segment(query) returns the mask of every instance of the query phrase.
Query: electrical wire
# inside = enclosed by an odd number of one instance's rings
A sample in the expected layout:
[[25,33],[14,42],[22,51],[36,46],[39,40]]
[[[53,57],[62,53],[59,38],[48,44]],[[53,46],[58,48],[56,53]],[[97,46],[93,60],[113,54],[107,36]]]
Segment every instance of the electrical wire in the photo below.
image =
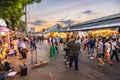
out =
[[[58,10],[53,11],[49,12],[43,14],[35,15],[36,17],[40,16],[47,16],[53,14],[61,13],[69,10],[69,9],[73,9],[77,7],[82,6],[78,9],[82,9],[84,7],[88,7],[83,5],[93,2],[96,2],[92,0],[90,0],[86,2],[82,4],[79,4],[69,7]],[[49,5],[53,6],[51,4],[55,3],[57,1],[53,1],[46,6],[47,7],[49,7]],[[43,7],[44,9],[45,7],[45,6]],[[31,17],[33,17],[36,18],[33,16]],[[56,21],[55,23],[57,23]],[[96,0],[96,1],[97,1],[98,0]]]
[[[45,16],[43,15],[47,16],[53,14],[61,13],[66,11],[70,11],[68,10],[73,9],[77,7],[82,6],[78,9],[82,9],[84,7],[88,7],[83,5],[93,2],[96,2],[92,0],[90,0],[82,4],[79,4],[69,7],[57,10],[48,12],[47,13],[36,15],[39,16]],[[33,17],[34,17],[34,16],[33,15]]]
[[39,10],[42,9],[44,9],[50,6],[52,6],[52,4],[54,4],[58,1],[60,0],[55,1],[57,0],[53,0],[46,3],[49,3],[44,6],[40,7],[41,5],[35,8],[36,9],[40,8],[39,9]]

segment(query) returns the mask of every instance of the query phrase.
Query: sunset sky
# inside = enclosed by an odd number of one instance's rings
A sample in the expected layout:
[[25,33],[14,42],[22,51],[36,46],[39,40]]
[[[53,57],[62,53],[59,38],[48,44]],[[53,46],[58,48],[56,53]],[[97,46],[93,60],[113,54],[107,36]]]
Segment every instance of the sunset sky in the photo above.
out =
[[[73,24],[74,24],[90,20],[106,16],[118,13],[120,13],[120,0],[42,0],[42,2],[38,4],[33,4],[28,6],[28,13],[27,11],[28,17],[28,27],[35,27],[35,31],[40,31],[42,29],[50,27],[58,23],[62,25],[64,27],[68,25],[68,21],[70,21],[72,25]],[[24,17],[23,18],[24,20]]]

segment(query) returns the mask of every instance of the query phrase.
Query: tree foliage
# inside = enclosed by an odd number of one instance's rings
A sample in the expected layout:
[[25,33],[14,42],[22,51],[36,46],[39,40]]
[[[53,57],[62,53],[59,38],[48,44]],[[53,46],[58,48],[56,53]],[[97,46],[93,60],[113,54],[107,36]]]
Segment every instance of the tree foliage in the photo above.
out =
[[0,0],[0,19],[1,17],[4,21],[5,20],[6,23],[8,28],[13,29],[11,30],[15,30],[16,27],[17,29],[20,25],[20,21],[22,20],[20,20],[23,15],[25,14],[24,9],[26,6],[27,5],[34,3],[38,3],[42,0]]

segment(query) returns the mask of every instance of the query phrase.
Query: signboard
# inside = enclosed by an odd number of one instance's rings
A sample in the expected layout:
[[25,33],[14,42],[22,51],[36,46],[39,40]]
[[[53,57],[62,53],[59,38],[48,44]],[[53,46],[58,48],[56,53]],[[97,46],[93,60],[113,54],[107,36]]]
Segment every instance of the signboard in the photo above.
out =
[[30,32],[35,32],[35,28],[33,27],[31,27],[30,30]]

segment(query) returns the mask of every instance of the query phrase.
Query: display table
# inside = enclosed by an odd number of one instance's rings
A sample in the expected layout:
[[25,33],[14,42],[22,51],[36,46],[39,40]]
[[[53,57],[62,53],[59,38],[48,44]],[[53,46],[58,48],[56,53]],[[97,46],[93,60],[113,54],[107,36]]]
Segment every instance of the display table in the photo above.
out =
[[15,77],[17,73],[18,72],[13,71],[11,73],[10,71],[7,75],[7,79],[10,80],[16,80]]

